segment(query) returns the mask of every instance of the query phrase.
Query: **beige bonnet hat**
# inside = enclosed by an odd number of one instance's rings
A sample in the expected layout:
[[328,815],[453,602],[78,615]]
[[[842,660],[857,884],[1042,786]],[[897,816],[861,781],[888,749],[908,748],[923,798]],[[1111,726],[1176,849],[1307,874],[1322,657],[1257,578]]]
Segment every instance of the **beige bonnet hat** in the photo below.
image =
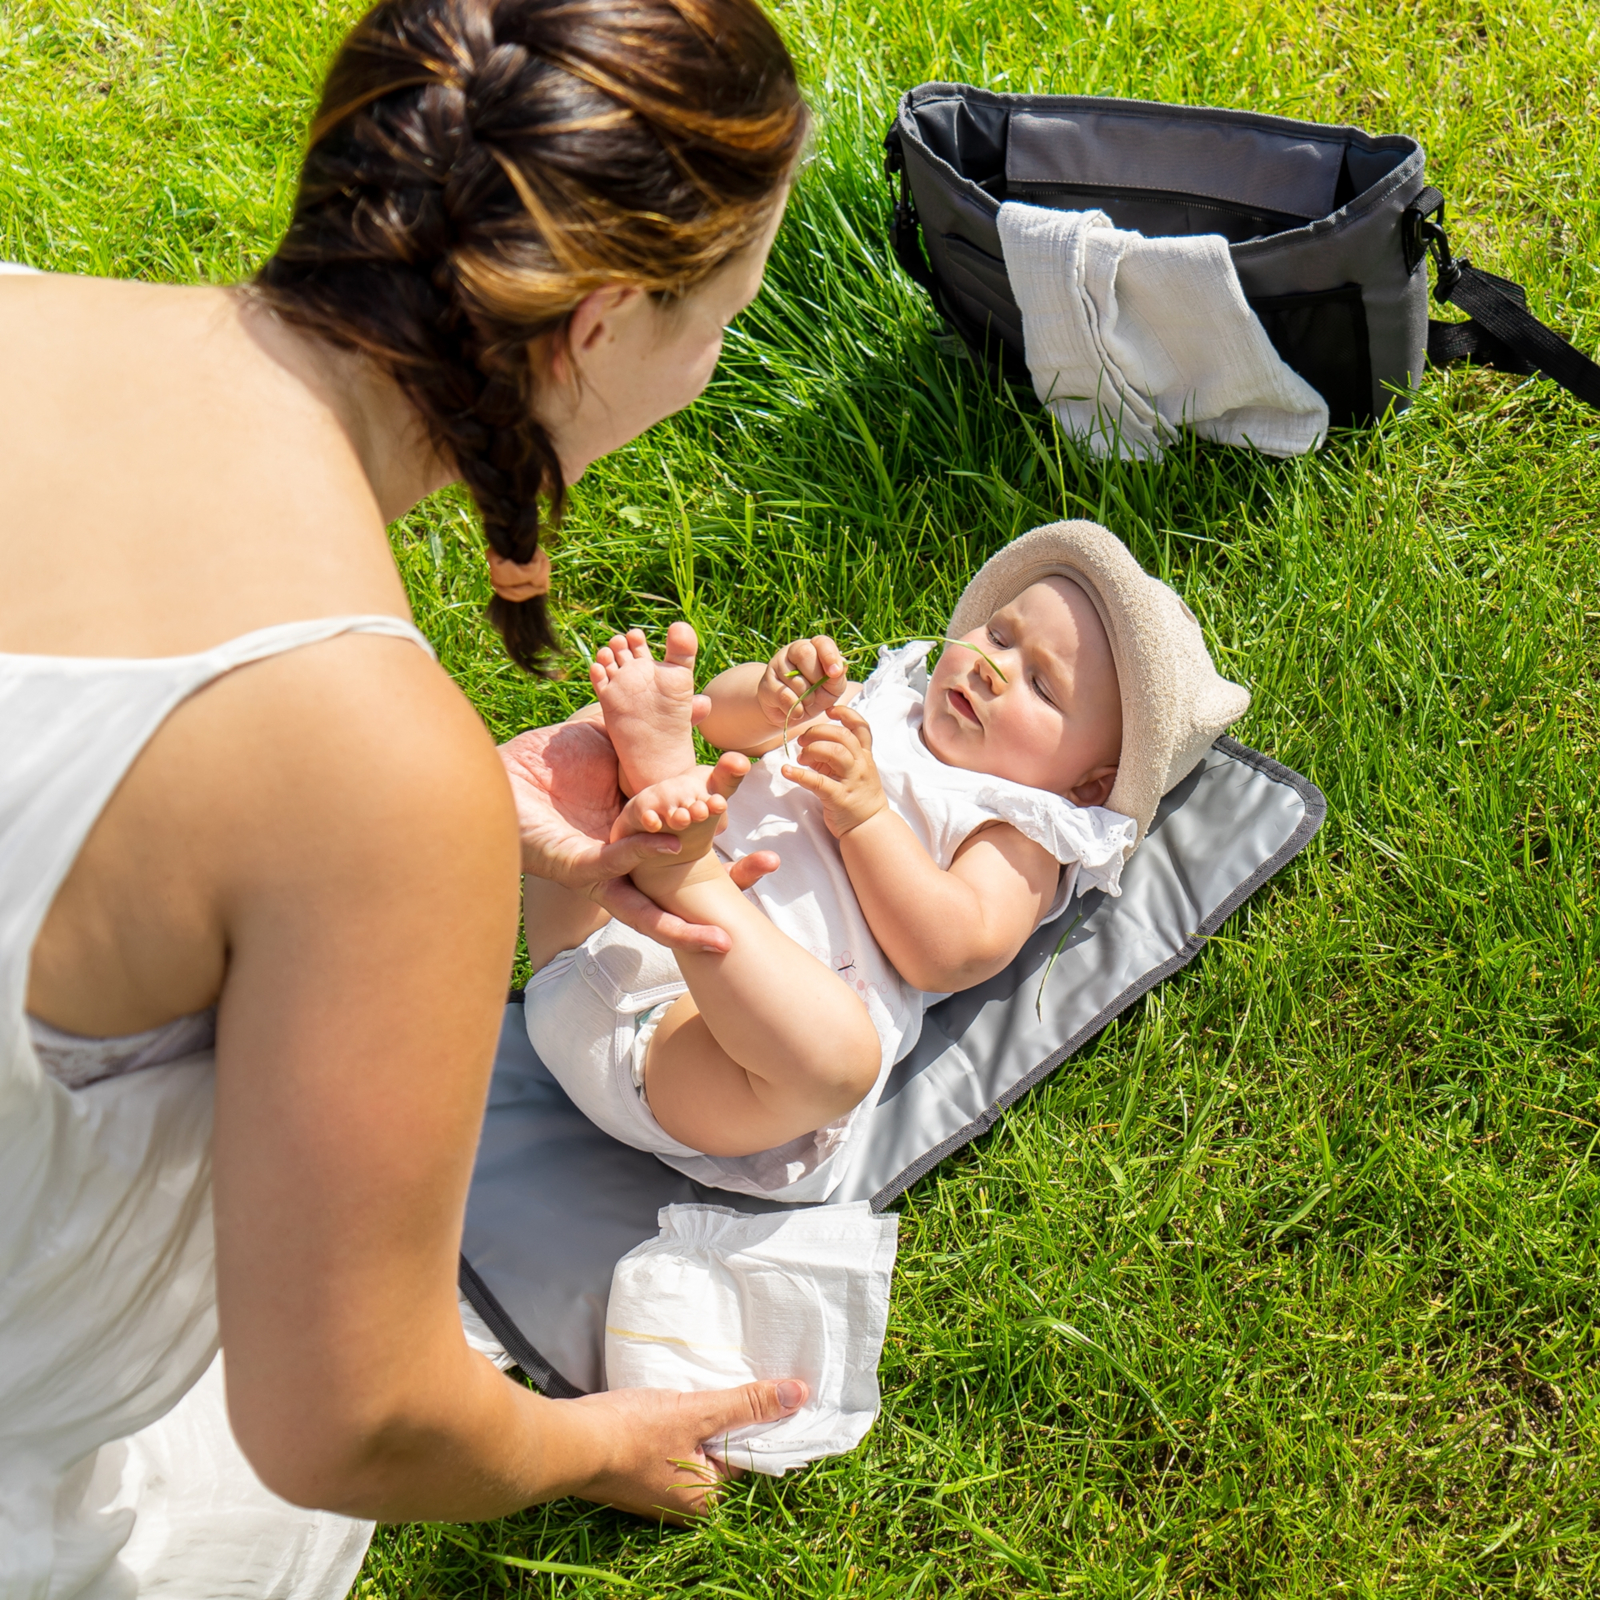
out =
[[1136,820],[1142,841],[1163,795],[1191,772],[1212,742],[1247,710],[1250,692],[1217,674],[1195,617],[1173,589],[1143,571],[1121,540],[1097,523],[1074,521],[1045,525],[1022,535],[990,558],[968,584],[952,614],[949,631],[956,638],[984,625],[995,612],[1031,585],[1051,576],[1069,577],[1087,592],[1108,634],[1119,682],[1123,717],[1123,742],[1116,781],[1106,807]]

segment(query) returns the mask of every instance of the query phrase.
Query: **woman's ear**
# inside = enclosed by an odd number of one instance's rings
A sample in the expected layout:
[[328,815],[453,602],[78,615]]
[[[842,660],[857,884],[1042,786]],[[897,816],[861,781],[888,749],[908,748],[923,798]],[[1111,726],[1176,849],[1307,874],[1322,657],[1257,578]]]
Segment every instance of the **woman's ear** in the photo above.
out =
[[615,336],[619,325],[634,310],[644,291],[637,285],[614,285],[593,291],[582,299],[574,309],[565,327],[551,341],[548,359],[549,375],[558,385],[571,383],[585,354]]
[[1075,787],[1067,791],[1065,797],[1081,807],[1102,806],[1108,800],[1116,781],[1118,770],[1116,764],[1093,768]]

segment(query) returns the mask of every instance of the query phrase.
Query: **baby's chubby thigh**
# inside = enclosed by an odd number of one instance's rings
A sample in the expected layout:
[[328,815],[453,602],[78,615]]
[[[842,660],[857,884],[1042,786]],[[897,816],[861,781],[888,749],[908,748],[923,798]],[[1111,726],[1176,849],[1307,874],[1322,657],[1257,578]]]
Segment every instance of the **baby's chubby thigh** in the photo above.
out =
[[[677,999],[659,1021],[646,1053],[643,1088],[652,1114],[669,1136],[709,1155],[734,1158],[772,1149],[842,1118],[866,1096],[878,1079],[884,1047],[865,1004],[835,973],[762,918],[768,936],[758,941],[738,938],[728,955],[678,957],[691,992]],[[756,941],[765,947],[759,954],[747,947]]]

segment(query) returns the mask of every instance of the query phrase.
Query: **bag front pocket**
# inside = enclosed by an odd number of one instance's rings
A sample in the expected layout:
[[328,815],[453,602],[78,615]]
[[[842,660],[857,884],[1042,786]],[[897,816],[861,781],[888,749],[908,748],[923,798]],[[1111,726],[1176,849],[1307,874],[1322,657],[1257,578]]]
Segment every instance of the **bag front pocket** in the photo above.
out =
[[1349,427],[1373,421],[1372,377],[1367,322],[1360,284],[1348,283],[1331,289],[1247,298],[1282,361],[1321,394],[1329,407],[1329,427]]
[[977,343],[981,349],[985,334],[992,331],[1005,347],[1007,374],[1015,381],[1026,381],[1028,376],[1024,358],[1025,348],[1021,314],[1014,299],[1004,260],[986,253],[958,234],[943,234],[940,239],[947,264],[947,290],[954,291],[955,307],[977,331]]

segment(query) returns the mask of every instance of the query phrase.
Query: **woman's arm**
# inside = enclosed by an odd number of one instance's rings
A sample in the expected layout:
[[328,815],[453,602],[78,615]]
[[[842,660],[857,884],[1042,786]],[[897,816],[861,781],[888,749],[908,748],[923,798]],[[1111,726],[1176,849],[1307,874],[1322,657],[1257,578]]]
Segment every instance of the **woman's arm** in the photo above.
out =
[[742,663],[722,672],[705,687],[712,709],[697,725],[702,736],[717,750],[737,750],[755,759],[784,742],[786,724],[789,739],[822,717],[836,704],[849,703],[861,686],[847,681],[844,659],[835,642],[825,635],[791,642],[766,662]]
[[1009,963],[1050,905],[1059,881],[1060,866],[1047,851],[1006,823],[995,823],[966,838],[947,872],[936,865],[907,823],[888,807],[871,755],[871,730],[861,713],[842,707],[801,735],[800,766],[785,766],[784,775],[822,798],[825,822],[839,842],[845,866],[874,937],[905,981],[927,992],[954,992],[984,981]]
[[384,1519],[480,1520],[570,1492],[636,1509],[691,1509],[698,1496],[675,1461],[705,1462],[701,1441],[754,1414],[780,1415],[775,1384],[722,1395],[619,1394],[550,1402],[508,1381],[465,1345],[454,1288],[462,1218],[515,936],[519,848],[515,813],[495,751],[463,698],[423,656],[352,640],[331,674],[308,653],[236,675],[208,692],[209,737],[241,752],[236,799],[207,848],[229,851],[219,909],[231,955],[219,1016],[214,1180],[219,1304],[233,1429],[266,1484],[295,1502]]

